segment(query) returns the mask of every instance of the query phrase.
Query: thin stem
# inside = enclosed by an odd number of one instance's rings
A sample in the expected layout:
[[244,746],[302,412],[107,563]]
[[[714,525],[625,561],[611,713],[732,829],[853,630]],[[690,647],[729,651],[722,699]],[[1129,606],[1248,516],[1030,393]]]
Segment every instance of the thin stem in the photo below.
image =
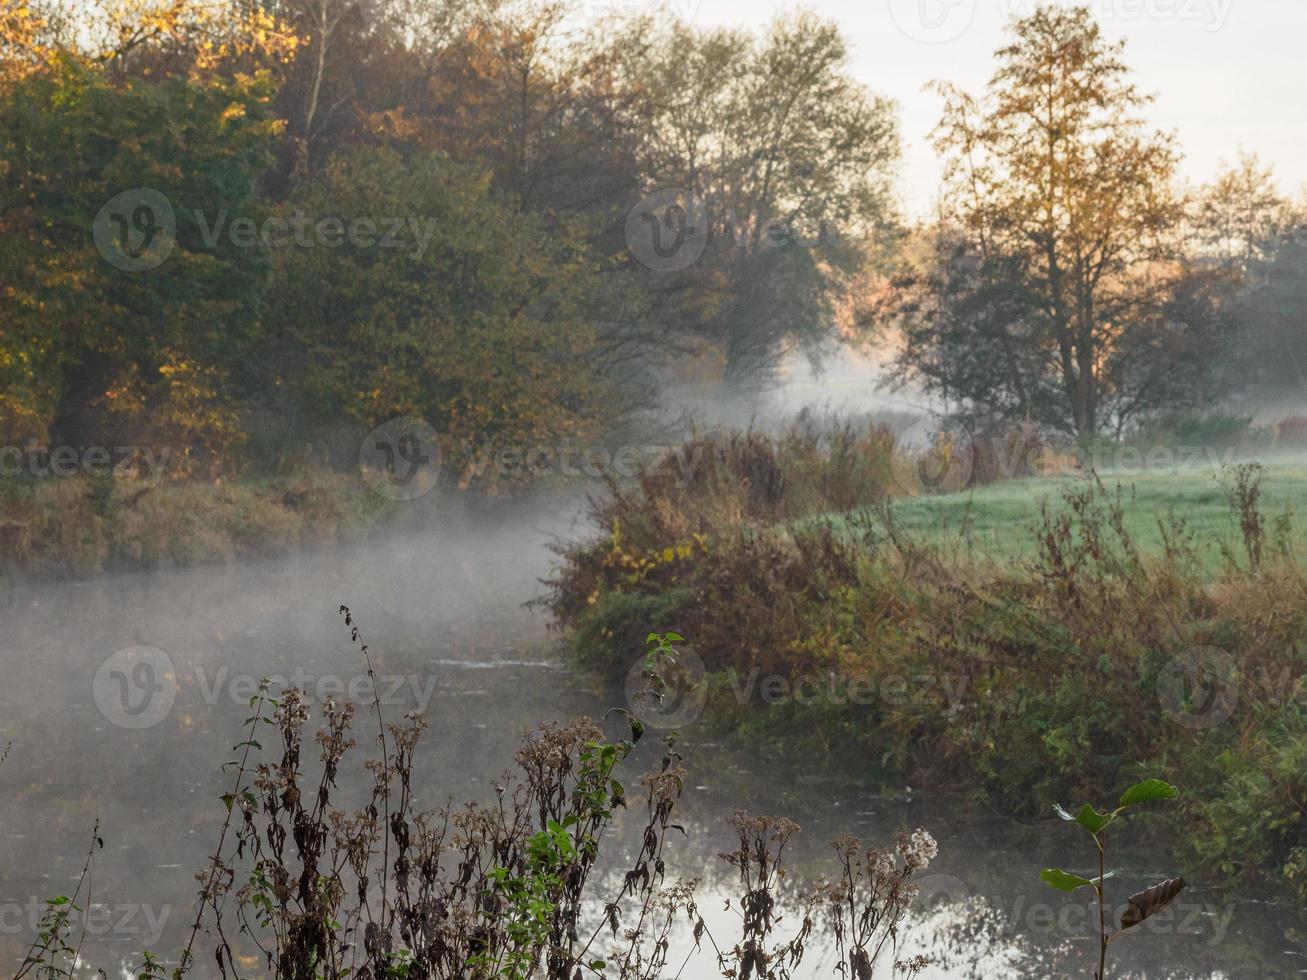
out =
[[1100,954],[1097,980],[1105,980],[1105,960],[1108,943],[1105,920],[1105,856],[1103,844],[1097,835],[1093,836],[1098,849],[1099,861],[1099,874],[1096,889],[1098,899],[1099,911],[1100,939]]
[[213,901],[213,891],[221,866],[221,856],[235,808],[239,805],[243,779],[248,770],[248,761],[264,706],[268,699],[268,686],[266,680],[261,683],[254,714],[247,722],[251,733],[244,743],[243,749],[231,795],[231,803],[227,808],[227,814],[222,826],[216,849],[210,864],[207,877],[202,886],[194,920],[187,943],[182,953],[180,962],[173,975],[176,979],[184,976],[190,966],[194,944],[201,925],[205,907]]
[[382,756],[381,791],[383,806],[384,828],[382,843],[383,856],[381,889],[382,897],[380,912],[380,929],[383,940],[384,955],[388,955],[389,945],[387,941],[389,934],[387,927],[389,858],[389,845],[391,836],[389,786],[390,777],[389,758],[385,726],[376,678],[370,657],[368,645],[362,640],[360,631],[349,608],[341,604],[339,613],[344,616],[346,625],[351,628],[351,638],[358,646],[363,656],[372,688],[373,698],[371,706],[377,717]]

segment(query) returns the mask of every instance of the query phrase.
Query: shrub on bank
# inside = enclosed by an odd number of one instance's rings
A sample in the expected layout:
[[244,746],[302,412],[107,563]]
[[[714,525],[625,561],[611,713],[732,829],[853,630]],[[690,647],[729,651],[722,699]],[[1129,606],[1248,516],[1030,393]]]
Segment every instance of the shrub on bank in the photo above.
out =
[[391,509],[389,502],[368,490],[354,475],[306,469],[290,476],[236,481],[169,481],[158,483],[136,478],[80,475],[54,479],[0,479],[0,572],[45,577],[90,575],[115,567],[151,567],[216,562],[277,553],[299,545],[349,540],[385,519]]
[[1053,798],[1156,773],[1194,788],[1183,804],[1194,832],[1188,837],[1197,856],[1226,876],[1273,871],[1307,891],[1307,833],[1301,801],[1307,798],[1307,713],[1297,690],[1307,644],[1307,581],[1284,541],[1286,522],[1271,528],[1258,511],[1260,470],[1245,466],[1229,474],[1227,490],[1244,540],[1226,554],[1224,575],[1213,583],[1181,517],[1160,518],[1161,550],[1146,554],[1126,527],[1124,496],[1090,480],[1070,486],[1060,507],[1045,507],[1030,532],[1037,538],[1031,557],[1005,565],[959,561],[896,530],[891,510],[840,524],[736,522],[693,538],[693,548],[671,535],[666,496],[646,506],[630,496],[598,505],[596,519],[605,536],[567,551],[549,601],[583,658],[624,675],[631,637],[675,623],[707,666],[710,717],[757,738],[784,738],[787,747],[925,785],[968,789],[1032,814]]

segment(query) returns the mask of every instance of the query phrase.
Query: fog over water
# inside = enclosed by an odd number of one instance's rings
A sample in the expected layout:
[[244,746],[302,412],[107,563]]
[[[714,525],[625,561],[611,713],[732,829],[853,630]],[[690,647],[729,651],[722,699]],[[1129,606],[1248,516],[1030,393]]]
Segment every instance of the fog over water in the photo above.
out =
[[[107,967],[137,962],[141,947],[174,959],[189,929],[195,881],[216,839],[230,778],[220,770],[238,740],[250,688],[261,675],[277,675],[319,695],[347,696],[367,676],[337,610],[348,603],[372,648],[388,719],[422,708],[431,724],[419,751],[420,795],[428,807],[486,795],[485,775],[507,768],[521,734],[541,723],[586,714],[599,718],[624,695],[572,670],[542,612],[526,608],[553,560],[550,542],[585,532],[576,502],[477,518],[448,509],[374,544],[225,566],[113,575],[89,582],[14,586],[0,600],[0,661],[8,667],[0,698],[0,743],[13,742],[0,783],[0,948],[7,963],[20,960],[43,900],[72,890],[96,819],[106,845],[96,858],[84,961]],[[803,828],[791,855],[796,882],[835,870],[828,843],[845,831],[887,844],[896,830],[925,826],[940,840],[940,854],[923,883],[923,907],[902,953],[925,950],[936,960],[927,977],[1079,977],[1085,945],[1064,936],[1087,937],[1087,910],[1038,882],[1038,869],[1056,861],[1075,865],[1064,830],[1047,820],[1014,820],[938,793],[862,781],[856,760],[834,771],[715,736],[704,721],[686,726],[682,750],[690,774],[681,818],[690,833],[670,845],[669,875],[704,879],[700,903],[714,931],[732,942],[732,913],[723,909],[733,884],[716,855],[730,846],[722,819],[737,807],[793,817]],[[1124,939],[1118,961],[1137,964],[1147,977],[1244,977],[1292,974],[1306,967],[1300,939],[1289,932],[1292,910],[1223,895],[1194,880],[1172,917],[1159,917],[1149,937]],[[1115,885],[1121,897],[1168,871],[1153,855],[1115,855],[1131,871]],[[361,746],[346,758],[342,789],[359,788],[371,721],[362,702],[355,728]],[[105,671],[119,650],[155,647],[155,675]],[[832,976],[828,936],[818,930],[804,976]],[[121,684],[154,684],[146,709],[126,716],[122,696]],[[628,786],[662,751],[651,737],[629,763]],[[639,829],[636,816],[619,818],[615,832],[625,840]],[[716,977],[710,956],[681,976]],[[624,854],[617,847],[607,873],[616,874]],[[196,970],[213,971],[206,953]]]

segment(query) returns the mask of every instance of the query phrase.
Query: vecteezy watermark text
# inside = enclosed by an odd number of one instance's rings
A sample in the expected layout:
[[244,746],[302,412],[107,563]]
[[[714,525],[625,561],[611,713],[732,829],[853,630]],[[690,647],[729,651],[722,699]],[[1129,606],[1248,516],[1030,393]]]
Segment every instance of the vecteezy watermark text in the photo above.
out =
[[0,477],[17,477],[24,476],[69,478],[77,475],[126,477],[139,476],[153,481],[160,478],[172,455],[171,447],[113,446],[93,446],[83,447],[61,446],[50,447],[30,440],[25,446],[0,446]]
[[1138,22],[1146,20],[1198,25],[1208,32],[1220,31],[1227,24],[1234,5],[1234,0],[888,0],[891,18],[900,31],[912,39],[925,44],[939,44],[951,42],[963,36],[976,20],[977,11],[984,9],[991,11],[1001,21],[1028,17],[1040,10],[1058,7],[1087,6],[1098,21]]
[[115,652],[100,665],[92,681],[92,696],[102,715],[115,726],[132,730],[148,729],[164,721],[172,712],[180,689],[192,689],[198,702],[211,706],[224,702],[243,707],[257,694],[266,680],[271,698],[292,687],[302,691],[307,702],[321,704],[329,699],[362,705],[374,704],[425,713],[434,697],[438,681],[434,673],[369,673],[342,674],[315,671],[299,664],[287,673],[258,676],[223,666],[212,669],[200,665],[183,674],[177,670],[170,655],[155,646],[132,646]]
[[568,478],[599,479],[608,474],[630,479],[665,460],[674,464],[678,477],[678,489],[687,486],[702,459],[704,451],[702,446],[689,447],[664,445],[583,446],[565,438],[553,445],[538,444],[529,447],[499,446],[492,442],[468,447],[464,455],[465,471],[476,476],[509,477],[520,474],[538,478],[553,474]]
[[[153,906],[148,904],[95,902],[84,908],[67,907],[67,923],[78,933],[84,928],[87,935],[102,940],[135,942],[146,948],[157,946],[172,910],[170,905]],[[49,900],[32,895],[25,901],[0,901],[0,935],[36,936],[41,930],[41,924],[49,909]]]
[[672,476],[679,490],[689,485],[702,460],[705,450],[700,444],[688,447],[666,444],[584,445],[566,437],[553,443],[513,444],[490,440],[444,449],[437,430],[422,418],[402,416],[387,421],[367,434],[360,445],[358,464],[365,483],[376,492],[393,500],[412,500],[428,494],[437,485],[442,469],[457,481],[507,482],[542,479],[553,476],[562,479],[600,479],[610,476],[630,479],[661,465],[663,474]]
[[270,216],[257,223],[253,218],[242,216],[229,220],[229,213],[224,208],[211,217],[198,209],[192,213],[204,245],[210,249],[217,248],[225,234],[231,245],[240,248],[338,248],[348,245],[358,249],[403,249],[409,258],[421,260],[435,234],[438,224],[435,217],[400,216],[343,218],[335,216],[312,218],[297,208],[287,216]]
[[[415,261],[423,259],[438,229],[437,217],[412,215],[311,216],[301,209],[257,218],[242,214],[233,217],[227,208],[212,211],[196,208],[180,210],[190,218],[202,247],[214,252],[225,242],[234,248],[249,249],[323,248],[335,249],[347,246],[361,250],[398,250]],[[172,256],[178,240],[178,211],[170,198],[155,189],[139,187],[118,193],[103,205],[92,223],[93,239],[102,257],[118,269],[135,272],[155,269]]]
[[963,674],[926,673],[843,676],[832,672],[791,675],[765,672],[757,666],[744,673],[732,666],[709,677],[702,659],[690,647],[677,648],[675,655],[660,672],[657,697],[650,697],[650,673],[645,656],[634,661],[626,677],[627,706],[645,722],[659,728],[677,728],[696,721],[706,706],[710,688],[741,706],[758,705],[769,707],[787,704],[803,706],[822,704],[836,707],[884,705],[902,710],[938,711],[951,718],[965,708],[972,678]]
[[[1099,913],[1096,897],[1067,896],[1065,901],[1049,901],[1043,891],[1036,898],[1024,893],[1007,896],[997,903],[991,897],[976,895],[967,884],[955,876],[939,873],[924,876],[917,880],[917,903],[928,910],[941,905],[950,906],[972,901],[981,901],[996,913],[1008,933],[1022,935],[1098,938]],[[1136,928],[1153,934],[1191,937],[1213,948],[1224,941],[1234,912],[1233,904],[1177,901],[1153,914]],[[1124,898],[1114,903],[1109,895],[1108,920],[1117,923],[1129,906]]]

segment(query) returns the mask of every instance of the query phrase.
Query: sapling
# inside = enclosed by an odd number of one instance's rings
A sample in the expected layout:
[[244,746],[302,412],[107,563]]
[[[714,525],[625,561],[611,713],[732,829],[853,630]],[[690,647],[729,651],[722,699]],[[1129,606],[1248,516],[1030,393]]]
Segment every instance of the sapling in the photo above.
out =
[[1066,892],[1073,892],[1085,886],[1095,890],[1099,912],[1099,958],[1094,980],[1106,980],[1106,955],[1109,945],[1127,930],[1140,923],[1172,902],[1185,886],[1183,877],[1171,878],[1129,897],[1117,930],[1108,934],[1104,881],[1114,873],[1105,870],[1105,831],[1129,807],[1157,800],[1175,798],[1179,792],[1174,786],[1158,779],[1150,779],[1133,785],[1122,795],[1118,807],[1112,810],[1098,810],[1086,802],[1074,815],[1055,803],[1053,808],[1062,819],[1079,825],[1093,837],[1098,853],[1098,877],[1089,879],[1054,868],[1046,868],[1041,873],[1041,879],[1053,887]]

